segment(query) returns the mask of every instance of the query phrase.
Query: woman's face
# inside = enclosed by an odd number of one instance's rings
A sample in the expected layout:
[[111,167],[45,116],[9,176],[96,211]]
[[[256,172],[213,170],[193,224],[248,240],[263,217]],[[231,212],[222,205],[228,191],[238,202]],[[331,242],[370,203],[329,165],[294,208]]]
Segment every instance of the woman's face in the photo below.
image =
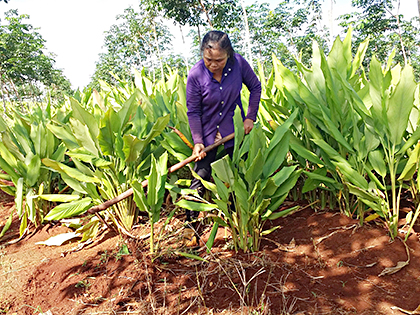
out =
[[223,49],[220,48],[218,44],[213,44],[211,45],[215,48],[210,48],[204,49],[203,54],[203,60],[205,65],[208,70],[214,74],[221,74],[226,64],[228,57],[227,52]]

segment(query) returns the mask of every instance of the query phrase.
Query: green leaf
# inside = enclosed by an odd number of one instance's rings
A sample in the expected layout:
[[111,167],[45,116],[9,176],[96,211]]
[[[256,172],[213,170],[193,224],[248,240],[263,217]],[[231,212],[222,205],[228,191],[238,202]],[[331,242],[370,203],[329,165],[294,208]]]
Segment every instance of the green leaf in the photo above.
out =
[[121,122],[119,117],[115,111],[110,107],[101,121],[101,125],[100,132],[98,136],[98,142],[100,146],[101,150],[104,155],[116,155],[114,149],[116,141],[115,136],[121,132]]
[[236,107],[234,116],[233,118],[234,122],[234,126],[235,138],[234,143],[233,160],[236,164],[239,161],[240,157],[240,153],[239,149],[245,135],[244,130],[243,122],[241,112],[239,108],[240,107]]
[[54,220],[61,220],[59,219],[69,218],[80,215],[89,209],[92,203],[91,198],[84,198],[80,200],[73,202],[60,204],[51,210],[44,219],[49,221]]
[[123,150],[126,157],[126,162],[129,163],[135,161],[138,157],[142,155],[147,146],[156,136],[160,135],[168,123],[170,118],[170,114],[158,118],[152,129],[149,133],[144,139],[140,139],[133,135],[124,135],[123,138],[124,142],[124,146]]
[[392,144],[397,145],[401,143],[403,135],[407,127],[410,115],[414,102],[414,94],[416,87],[412,67],[407,64],[401,74],[401,78],[390,97],[389,102],[387,115],[390,134],[390,140]]
[[42,163],[46,166],[51,168],[61,173],[61,174],[64,173],[72,178],[82,182],[90,182],[95,183],[100,182],[100,179],[86,175],[74,168],[69,167],[62,163],[45,158],[46,159],[42,159]]
[[384,156],[382,150],[377,150],[369,152],[368,157],[369,155],[369,161],[373,168],[378,174],[384,178],[386,178],[385,177],[387,173],[387,168],[384,160]]
[[149,213],[150,210],[149,209],[147,205],[147,202],[143,187],[141,183],[137,180],[135,180],[132,184],[133,192],[134,196],[134,200],[136,204],[140,211]]
[[248,169],[246,170],[245,175],[246,182],[250,185],[253,185],[261,176],[263,172],[263,168],[261,167],[264,163],[264,157],[262,156],[261,149],[259,149],[257,155],[256,155]]
[[3,157],[0,156],[0,168],[10,176],[14,184],[15,183],[19,180],[20,176],[13,167],[4,160]]
[[420,143],[417,143],[416,147],[414,149],[411,153],[407,162],[403,170],[398,179],[400,181],[404,181],[411,180],[418,169],[419,165],[420,155]]
[[62,126],[64,127],[56,126],[51,124],[47,124],[47,126],[46,126],[57,138],[62,140],[67,148],[70,150],[80,147],[78,143],[76,138],[73,135],[68,126]]
[[77,195],[53,194],[44,194],[42,195],[36,195],[35,197],[45,200],[53,202],[68,202],[75,201],[81,198]]
[[298,110],[295,110],[285,122],[281,126],[277,128],[272,139],[271,139],[266,155],[265,162],[263,168],[263,177],[265,178],[269,177],[272,173],[276,171],[281,164],[283,163],[287,153],[289,150],[290,133],[289,129],[293,123],[298,114]]
[[174,204],[178,206],[178,207],[183,208],[190,210],[197,211],[210,211],[216,209],[218,209],[218,206],[215,204],[208,204],[191,201],[183,199],[182,199]]
[[312,139],[312,141],[318,145],[328,156],[332,161],[332,162],[344,176],[346,180],[364,189],[368,189],[368,184],[364,177],[360,174],[354,169],[352,167],[345,159],[341,157],[341,155],[328,144],[324,140],[318,139]]
[[244,214],[241,218],[246,218],[245,214],[249,213],[250,205],[248,201],[248,195],[249,195],[245,184],[243,180],[239,177],[233,184],[231,189],[235,192],[235,196],[237,201],[237,206],[241,207],[235,211],[241,211],[242,214]]
[[[209,237],[206,243],[206,249],[208,253],[209,253],[214,243],[215,238],[219,227],[219,223],[218,222],[214,222],[213,226],[210,233]],[[0,237],[1,239],[1,234]]]
[[70,103],[73,111],[72,112],[73,117],[80,122],[81,125],[85,126],[89,133],[89,138],[93,139],[97,139],[97,138],[99,134],[99,125],[97,120],[94,116],[94,115],[90,113],[82,107],[78,101],[71,97],[70,98]]
[[26,184],[30,187],[34,186],[37,182],[40,176],[41,161],[39,155],[33,155],[32,157],[28,156],[27,159],[29,159],[28,170],[25,180]]
[[24,214],[23,207],[24,194],[23,191],[23,182],[24,182],[23,178],[19,178],[17,182],[16,188],[15,203],[17,210],[17,211],[19,218],[22,218],[23,214]]
[[207,262],[207,260],[201,257],[196,255],[183,252],[177,251],[175,251],[175,254],[191,259],[197,260],[205,262]]
[[227,187],[225,185],[217,176],[213,176],[213,177],[215,184],[216,190],[213,192],[219,196],[221,200],[226,201],[228,201],[229,195],[229,191]]
[[323,164],[319,157],[313,152],[303,146],[302,142],[296,136],[292,134],[290,140],[290,149],[297,153],[298,156],[303,158],[314,164],[318,165],[322,165]]
[[81,147],[82,147],[91,153],[96,157],[99,157],[99,153],[96,144],[95,139],[97,138],[92,138],[91,135],[89,127],[78,120],[71,118],[70,119],[70,123],[72,130],[73,134],[77,140]]
[[212,169],[215,173],[218,178],[224,182],[229,184],[229,186],[232,186],[235,182],[234,174],[233,173],[230,164],[230,159],[228,155],[226,155],[221,159],[217,160],[211,164]]
[[267,217],[267,219],[272,220],[276,220],[278,218],[286,216],[299,209],[300,209],[300,206],[295,206],[281,211],[279,212],[274,212]]
[[9,217],[6,222],[1,232],[0,233],[0,240],[3,237],[10,227],[13,221],[13,218],[14,210],[13,208],[9,216]]

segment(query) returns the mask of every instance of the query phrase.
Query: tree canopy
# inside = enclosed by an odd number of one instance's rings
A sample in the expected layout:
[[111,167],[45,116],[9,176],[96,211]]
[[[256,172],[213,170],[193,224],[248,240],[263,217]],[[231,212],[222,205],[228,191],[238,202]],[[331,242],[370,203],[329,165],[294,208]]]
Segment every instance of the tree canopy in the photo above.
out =
[[29,19],[28,15],[19,15],[17,10],[11,10],[5,13],[7,25],[0,25],[0,83],[1,87],[0,91],[2,96],[3,103],[6,99],[12,101],[22,101],[26,100],[39,101],[42,94],[47,93],[54,98],[58,98],[62,97],[64,92],[71,92],[69,81],[65,78],[61,70],[54,68],[55,63],[54,56],[46,53],[45,41],[37,30],[30,24],[25,21]]
[[105,33],[104,46],[105,52],[99,55],[99,60],[96,65],[96,69],[90,87],[99,87],[99,80],[103,80],[109,83],[115,82],[119,79],[129,79],[132,75],[132,68],[140,70],[144,67],[150,70],[159,69],[162,71],[163,64],[161,52],[170,50],[171,35],[168,28],[144,6],[140,5],[140,10],[135,10],[131,7],[126,9],[123,14],[116,16],[119,23],[111,26],[110,30]]

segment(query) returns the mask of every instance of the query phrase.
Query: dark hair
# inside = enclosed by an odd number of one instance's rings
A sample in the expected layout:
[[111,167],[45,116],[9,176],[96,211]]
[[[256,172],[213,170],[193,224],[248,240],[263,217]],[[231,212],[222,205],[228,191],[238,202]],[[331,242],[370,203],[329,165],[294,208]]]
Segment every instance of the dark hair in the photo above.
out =
[[225,50],[227,52],[227,56],[233,60],[234,50],[232,46],[231,42],[227,34],[221,31],[209,31],[203,38],[200,50],[202,55],[205,49],[212,49],[217,48],[219,47],[215,47],[210,43],[217,43],[221,49]]

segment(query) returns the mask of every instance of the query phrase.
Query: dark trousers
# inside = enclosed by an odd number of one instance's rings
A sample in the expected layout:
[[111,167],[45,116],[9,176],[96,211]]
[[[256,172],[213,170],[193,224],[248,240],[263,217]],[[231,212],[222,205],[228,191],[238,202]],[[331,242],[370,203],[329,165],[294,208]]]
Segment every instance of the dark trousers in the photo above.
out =
[[[215,149],[207,153],[205,158],[199,161],[195,162],[194,171],[202,178],[207,181],[209,181],[211,177],[211,164],[216,160],[217,152],[217,147]],[[203,197],[205,192],[205,188],[201,181],[193,177],[191,184],[189,188],[197,190],[200,196]],[[199,211],[186,210],[186,220],[189,221],[196,219],[199,215]],[[226,153],[232,158],[233,154],[233,147],[228,147],[230,148],[225,148]]]

